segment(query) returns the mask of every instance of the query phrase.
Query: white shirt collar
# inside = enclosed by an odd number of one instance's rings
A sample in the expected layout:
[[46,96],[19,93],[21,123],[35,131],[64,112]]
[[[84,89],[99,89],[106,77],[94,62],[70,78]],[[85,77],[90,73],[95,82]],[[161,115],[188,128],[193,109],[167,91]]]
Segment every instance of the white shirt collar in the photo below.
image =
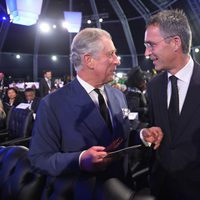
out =
[[45,79],[48,83],[49,79],[46,77],[45,78]]
[[[184,82],[189,83],[191,78],[194,66],[194,62],[192,58],[191,59],[191,55],[189,61],[180,71],[179,71],[174,75],[180,80]],[[172,75],[172,73],[171,75],[168,71],[168,78]]]
[[[86,91],[89,95],[95,88],[91,85],[82,79],[77,75],[77,79],[82,86]],[[99,88],[100,90],[104,92],[104,86],[103,86]]]

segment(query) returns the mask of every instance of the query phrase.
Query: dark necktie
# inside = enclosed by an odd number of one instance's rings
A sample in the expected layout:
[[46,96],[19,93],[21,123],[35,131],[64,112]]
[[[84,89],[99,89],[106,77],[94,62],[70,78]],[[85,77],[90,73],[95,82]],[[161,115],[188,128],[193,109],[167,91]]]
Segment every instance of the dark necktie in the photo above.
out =
[[169,78],[171,82],[171,97],[169,106],[168,111],[169,120],[170,128],[172,136],[172,138],[174,137],[178,121],[179,115],[179,96],[178,94],[177,79],[178,81],[177,77],[173,76],[170,76]]
[[94,91],[98,94],[99,108],[100,112],[106,123],[109,129],[112,131],[112,125],[110,117],[109,111],[106,104],[104,99],[98,88],[94,89]]

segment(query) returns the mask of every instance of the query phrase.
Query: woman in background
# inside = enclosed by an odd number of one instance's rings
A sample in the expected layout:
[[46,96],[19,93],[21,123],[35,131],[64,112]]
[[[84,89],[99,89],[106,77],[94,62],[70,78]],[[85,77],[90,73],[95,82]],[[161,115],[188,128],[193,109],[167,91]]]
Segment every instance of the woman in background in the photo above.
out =
[[0,130],[5,128],[6,114],[4,110],[3,104],[0,98]]
[[7,90],[7,94],[6,98],[4,102],[4,109],[6,113],[7,114],[11,107],[15,107],[24,101],[23,100],[22,98],[18,93],[17,89],[13,88],[8,88]]

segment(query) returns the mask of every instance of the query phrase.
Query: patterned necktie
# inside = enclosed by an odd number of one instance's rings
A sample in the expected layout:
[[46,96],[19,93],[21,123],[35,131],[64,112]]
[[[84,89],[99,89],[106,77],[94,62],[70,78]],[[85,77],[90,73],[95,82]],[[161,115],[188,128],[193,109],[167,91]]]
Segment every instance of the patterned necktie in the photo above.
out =
[[169,78],[171,82],[171,97],[169,106],[168,111],[169,123],[172,136],[172,138],[174,137],[178,121],[179,117],[179,97],[177,83],[177,79],[178,81],[177,77],[173,76],[170,76]]
[[99,108],[100,112],[106,123],[109,129],[112,131],[112,125],[110,117],[109,111],[106,104],[102,94],[100,92],[98,88],[94,89],[94,90],[98,95]]

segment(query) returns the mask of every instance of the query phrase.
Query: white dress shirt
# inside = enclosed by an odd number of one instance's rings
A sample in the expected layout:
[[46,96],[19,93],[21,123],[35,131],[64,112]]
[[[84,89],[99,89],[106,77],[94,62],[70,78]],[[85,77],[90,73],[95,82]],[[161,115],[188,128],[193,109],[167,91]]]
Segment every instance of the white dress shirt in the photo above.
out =
[[[190,56],[190,59],[188,63],[180,70],[173,76],[176,76],[178,78],[177,82],[179,98],[179,112],[180,114],[185,100],[185,99],[188,89],[192,74],[194,66],[194,62]],[[168,73],[168,79],[167,96],[167,104],[169,108],[169,106],[171,95],[171,81],[169,79],[170,76],[172,76],[172,74]]]
[[[45,77],[45,79],[48,85],[49,89],[52,89],[51,88],[51,80]],[[50,94],[50,90],[49,91]]]
[[[77,78],[79,82],[89,95],[95,104],[95,105],[99,106],[98,98],[98,94],[94,91],[95,88],[91,85],[86,82],[77,75]],[[101,94],[103,95],[105,102],[108,108],[107,99],[104,89],[104,86],[101,87],[97,89],[99,89]]]
[[[77,79],[81,85],[86,91],[91,98],[93,102],[94,102],[97,107],[99,107],[98,96],[98,95],[94,90],[95,88],[91,85],[86,82],[77,75]],[[99,88],[98,88],[103,96],[107,106],[108,107],[107,102],[107,98],[104,90],[104,86],[103,86]],[[79,157],[79,167],[80,165],[81,157],[86,150],[84,151],[82,151]],[[111,121],[112,123],[112,119],[111,114],[109,108],[108,108],[110,115],[111,119]]]
[[[194,62],[190,56],[190,59],[188,63],[180,70],[173,76],[176,76],[178,78],[177,82],[179,98],[179,112],[180,114],[185,100],[185,98],[187,93],[191,78],[193,71],[194,66]],[[167,106],[169,107],[170,100],[171,96],[171,82],[169,79],[170,76],[172,76],[172,74],[168,73],[168,78],[167,95]],[[151,146],[151,143],[145,142],[142,133],[143,128],[140,132],[140,137],[143,142],[145,145],[146,146]]]

